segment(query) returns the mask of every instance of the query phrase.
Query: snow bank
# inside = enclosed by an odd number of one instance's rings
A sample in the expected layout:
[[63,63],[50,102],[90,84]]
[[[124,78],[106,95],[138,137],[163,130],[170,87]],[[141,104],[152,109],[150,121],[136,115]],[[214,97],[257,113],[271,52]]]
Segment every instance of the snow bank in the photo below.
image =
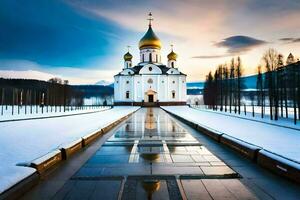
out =
[[77,115],[55,118],[40,119],[8,122],[4,122],[0,123],[0,158],[1,162],[0,169],[0,193],[19,181],[35,172],[35,169],[18,166],[15,165],[19,163],[29,162],[46,154],[66,144],[74,141],[97,130],[101,129],[105,125],[115,121],[137,110],[140,107],[127,107],[118,107],[100,112],[81,115]]
[[14,112],[13,116],[11,111],[13,107],[9,106],[8,107],[6,111],[5,106],[3,106],[3,108],[0,106],[0,112],[2,112],[1,110],[3,109],[3,115],[0,114],[0,122],[6,121],[8,120],[12,120],[33,119],[46,117],[45,118],[51,117],[64,116],[77,114],[90,113],[102,111],[110,109],[110,106],[106,106],[94,108],[86,107],[82,110],[69,110],[63,111],[63,107],[58,108],[57,106],[56,111],[58,112],[55,112],[55,108],[53,106],[52,113],[49,107],[48,109],[48,113],[46,108],[43,109],[43,114],[42,112],[42,108],[33,106],[33,110],[31,114],[30,112],[30,108],[31,107],[27,106],[27,112],[25,115],[25,110],[24,105],[20,111],[20,114],[18,114],[17,106],[14,106]]
[[189,121],[195,122],[228,135],[235,138],[246,142],[262,148],[268,151],[279,155],[294,161],[300,163],[300,131],[298,130],[287,128],[271,125],[273,124],[262,123],[254,121],[223,115],[213,112],[208,112],[191,108],[187,106],[172,106],[170,107],[163,107],[164,109]]
[[25,167],[10,165],[12,166],[7,166],[6,164],[2,163],[1,162],[0,171],[0,194],[17,183],[35,173],[37,171],[33,168]]
[[[206,109],[202,107],[193,107],[194,109],[198,109],[204,112],[212,112],[217,114],[224,115],[231,117],[235,117],[239,118],[246,119],[263,123],[266,123],[278,126],[283,126],[289,128],[300,130],[300,123],[294,124],[293,117],[293,116],[290,111],[288,115],[292,115],[288,118],[285,118],[279,117],[279,120],[271,120],[269,115],[267,114],[264,115],[264,118],[261,118],[261,114],[259,113],[255,113],[255,116],[253,117],[251,112],[246,112],[246,116],[244,113],[243,108],[242,109],[241,114],[235,113],[232,111],[232,113],[229,112],[229,108],[227,112],[223,111],[217,111],[209,109]],[[250,111],[249,107],[248,110],[249,111]],[[257,109],[257,107],[254,108]],[[270,108],[265,108],[268,109]]]

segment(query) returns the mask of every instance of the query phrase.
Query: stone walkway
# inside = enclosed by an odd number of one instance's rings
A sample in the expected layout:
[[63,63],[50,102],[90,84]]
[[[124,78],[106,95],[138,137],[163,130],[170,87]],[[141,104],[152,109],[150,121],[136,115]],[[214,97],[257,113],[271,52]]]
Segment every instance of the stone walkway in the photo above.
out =
[[240,180],[239,174],[232,169],[223,161],[207,149],[199,140],[194,137],[182,126],[161,109],[157,108],[142,108],[131,116],[96,152],[64,185],[55,195],[53,199],[164,199],[256,199],[256,197]]

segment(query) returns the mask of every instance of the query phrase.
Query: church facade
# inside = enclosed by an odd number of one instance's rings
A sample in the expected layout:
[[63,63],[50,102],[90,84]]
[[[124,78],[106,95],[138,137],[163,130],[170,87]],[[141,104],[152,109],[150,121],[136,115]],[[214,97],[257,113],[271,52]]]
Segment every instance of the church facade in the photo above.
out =
[[161,61],[161,42],[152,29],[151,18],[150,20],[148,30],[139,43],[140,57],[140,61],[137,65],[133,66],[132,61],[133,56],[128,51],[124,56],[124,66],[121,72],[114,76],[114,105],[137,105],[141,106],[154,105],[158,106],[163,105],[186,105],[186,75],[180,72],[177,65],[177,54],[172,50],[168,55],[168,64],[164,65]]

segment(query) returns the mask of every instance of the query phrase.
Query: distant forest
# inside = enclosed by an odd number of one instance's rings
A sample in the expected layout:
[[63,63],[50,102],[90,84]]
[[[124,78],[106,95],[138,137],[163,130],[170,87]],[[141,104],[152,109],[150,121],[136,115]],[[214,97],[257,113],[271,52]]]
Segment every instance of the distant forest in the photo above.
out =
[[0,78],[0,101],[2,105],[32,105],[30,104],[39,105],[74,105],[79,106],[83,104],[83,99],[86,98],[97,97],[101,98],[111,96],[113,95],[113,88],[109,86],[93,85],[69,85],[67,81],[63,81],[58,78],[54,78],[47,81],[36,80],[28,79],[8,79]]

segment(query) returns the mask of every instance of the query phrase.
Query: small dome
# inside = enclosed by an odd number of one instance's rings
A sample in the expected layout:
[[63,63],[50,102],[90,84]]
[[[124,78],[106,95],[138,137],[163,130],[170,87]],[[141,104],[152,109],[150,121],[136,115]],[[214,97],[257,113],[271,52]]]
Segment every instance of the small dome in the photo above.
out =
[[170,60],[175,60],[175,62],[178,56],[172,49],[171,53],[169,53],[167,57],[169,61]]
[[133,57],[128,51],[124,56],[124,60],[127,61],[131,61]]
[[161,47],[162,45],[160,40],[153,31],[151,25],[149,25],[148,31],[146,33],[143,37],[139,42],[139,49],[150,48],[161,49]]

